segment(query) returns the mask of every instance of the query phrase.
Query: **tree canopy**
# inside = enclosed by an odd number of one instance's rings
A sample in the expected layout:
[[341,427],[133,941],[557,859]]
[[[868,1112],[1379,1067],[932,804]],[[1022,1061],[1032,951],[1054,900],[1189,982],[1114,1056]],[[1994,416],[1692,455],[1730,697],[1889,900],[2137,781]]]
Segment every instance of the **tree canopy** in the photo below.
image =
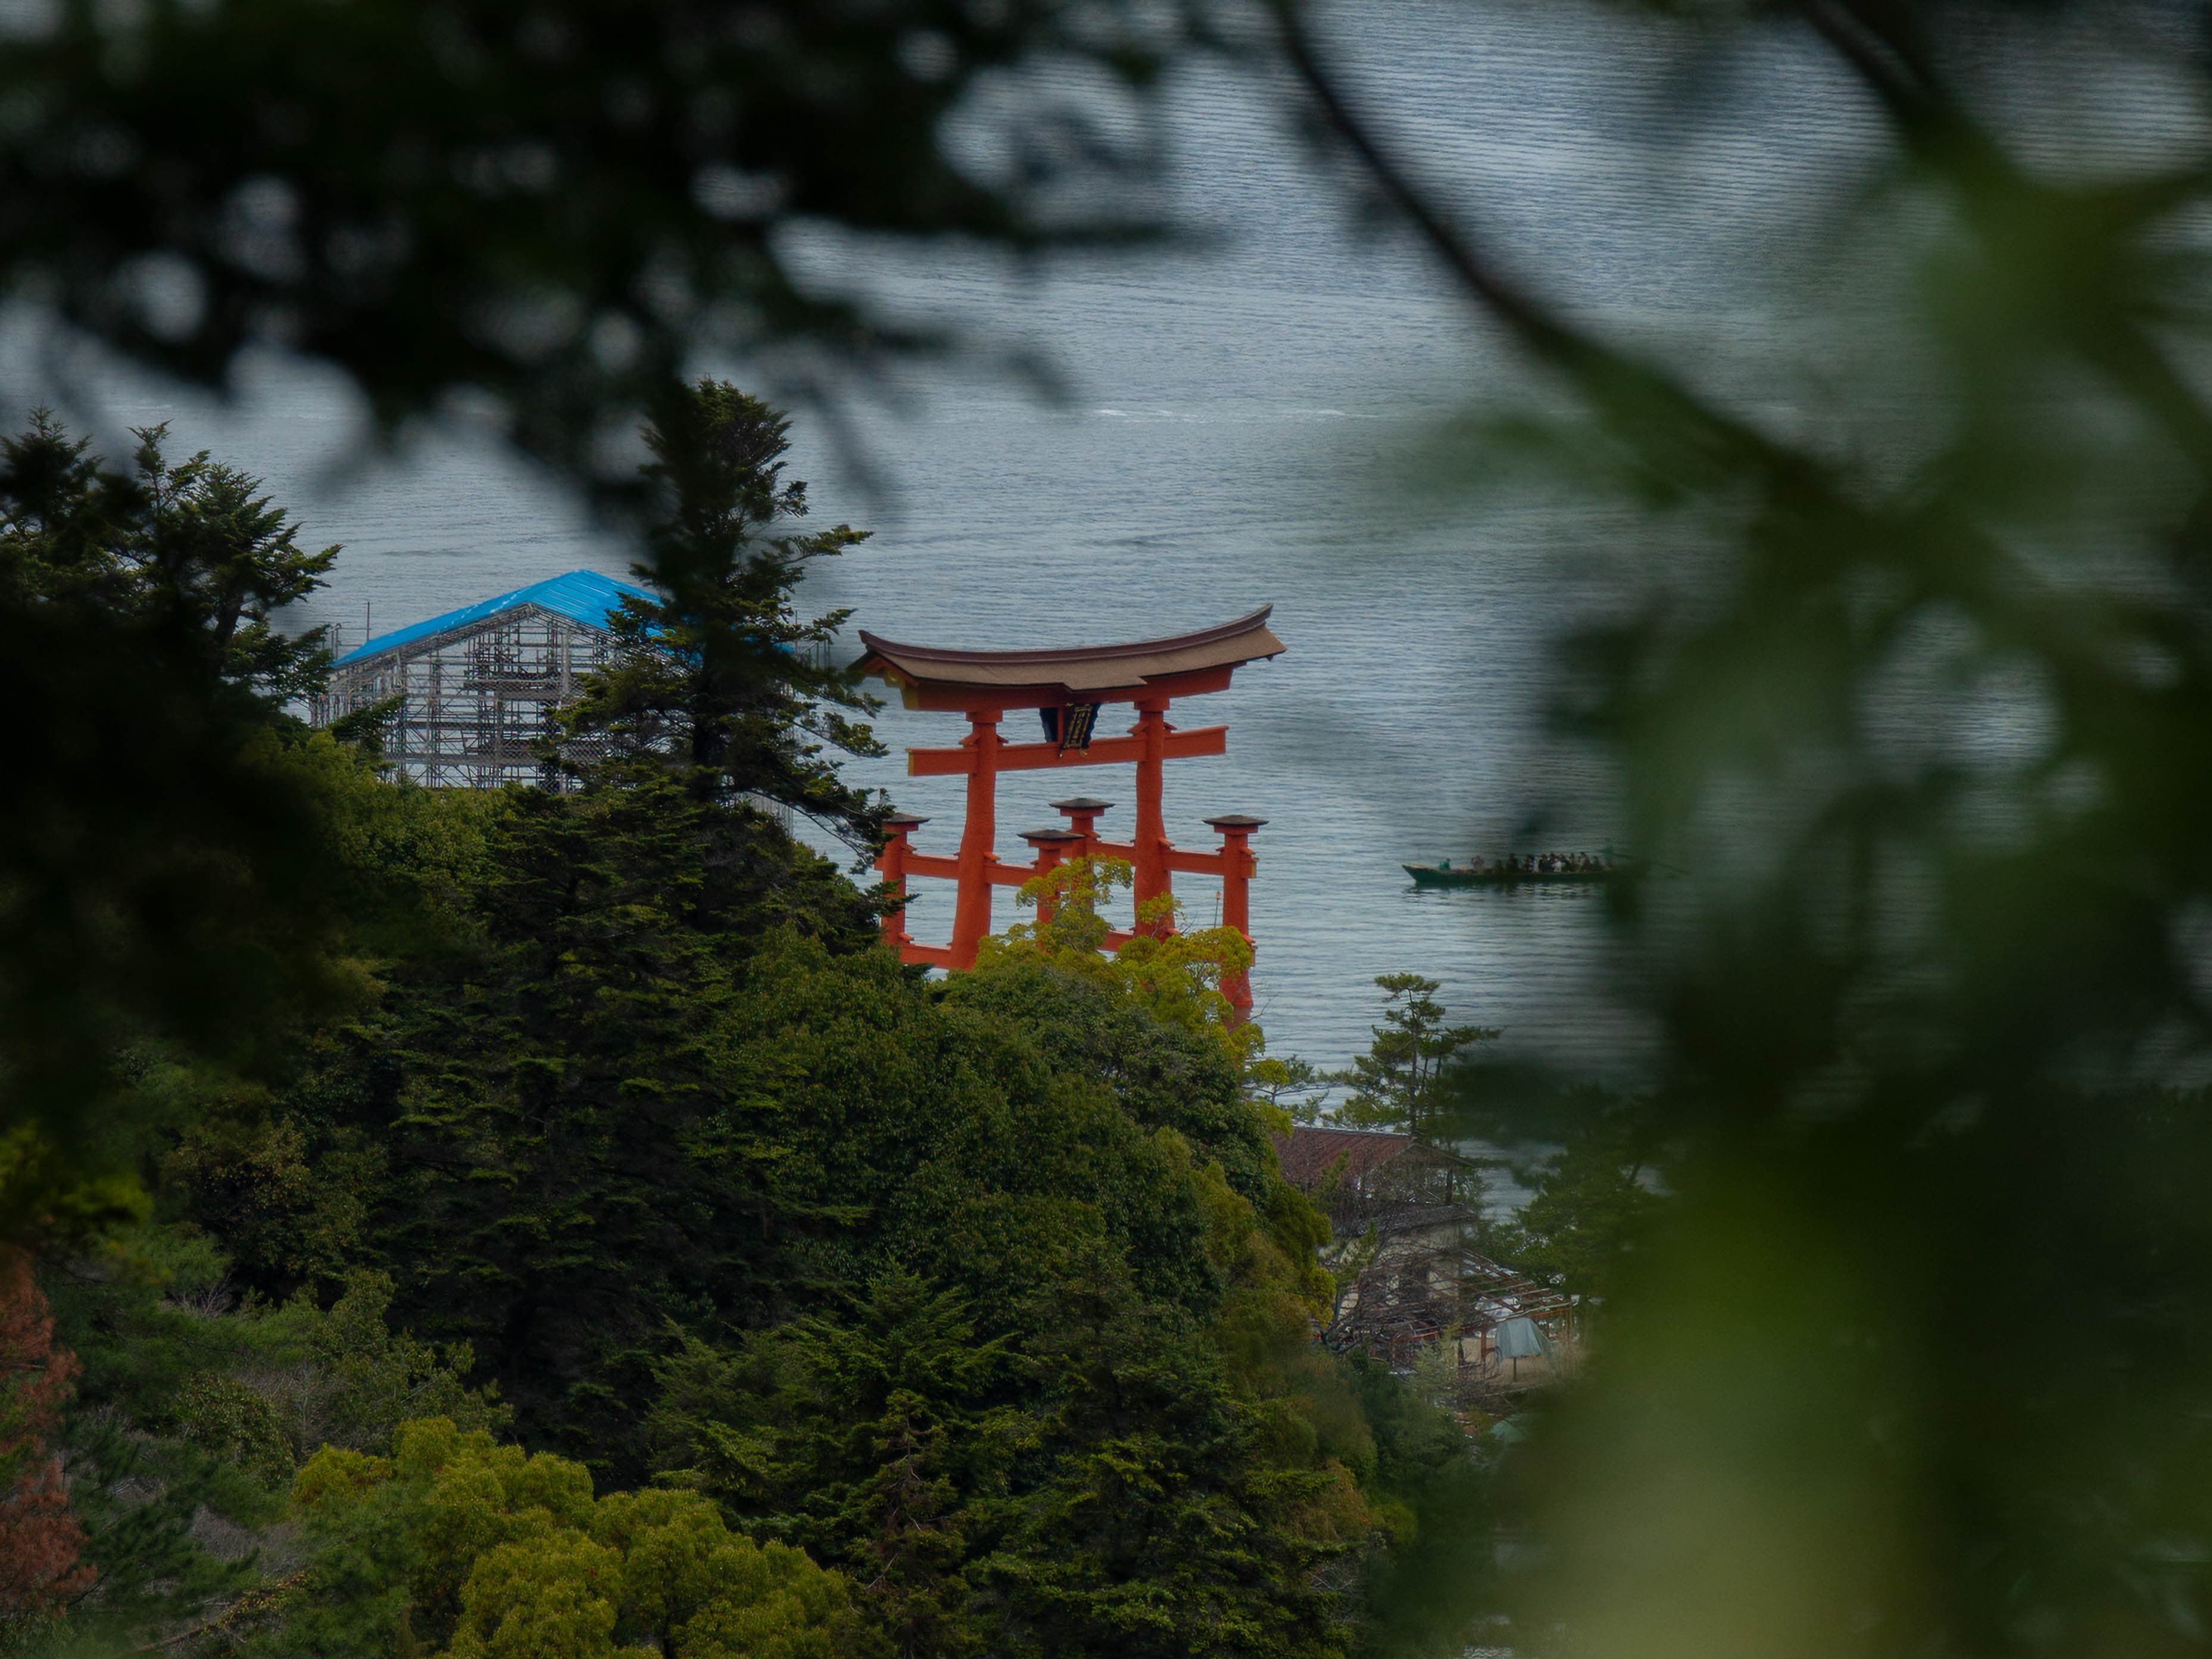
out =
[[43,410],[0,448],[0,687],[21,728],[18,763],[0,802],[0,1042],[9,1077],[0,1097],[0,1237],[79,1231],[137,1205],[126,1127],[152,1106],[117,1067],[123,1048],[139,1037],[160,1037],[240,1065],[301,1006],[332,1002],[346,988],[331,957],[328,878],[313,787],[280,752],[281,705],[314,679],[327,658],[319,630],[292,638],[271,625],[271,613],[318,586],[338,550],[303,550],[297,526],[245,475],[198,454],[178,465],[165,459],[162,428],[144,429],[131,471],[112,471]]
[[801,811],[865,848],[872,844],[882,810],[838,777],[836,755],[883,753],[869,730],[841,713],[874,706],[849,671],[828,665],[828,647],[848,614],[840,611],[804,622],[793,614],[793,591],[811,562],[839,555],[868,535],[844,526],[800,534],[793,523],[808,514],[805,483],[784,477],[789,419],[779,410],[724,382],[704,380],[667,395],[643,435],[653,459],[643,470],[654,489],[648,562],[635,572],[666,591],[660,600],[626,599],[613,619],[612,659],[563,714],[568,745],[592,757],[586,764],[670,768],[695,797],[719,801],[745,795]]
[[[301,799],[327,908],[316,946],[344,993],[272,1006],[261,1043],[236,1054],[143,1019],[107,1030],[98,1060],[137,1105],[103,1166],[128,1192],[0,1304],[0,1330],[41,1332],[35,1296],[51,1298],[59,1348],[33,1404],[27,1470],[52,1445],[72,1471],[66,1512],[32,1479],[15,1508],[52,1524],[54,1571],[5,1607],[21,1638],[337,1654],[755,1654],[1345,1655],[1370,1615],[1358,1594],[1383,1551],[1424,1513],[1455,1532],[1481,1522],[1459,1488],[1425,1484],[1404,1466],[1436,1425],[1376,1397],[1311,1342],[1331,1286],[1314,1259],[1327,1224],[1282,1181],[1249,1081],[1255,1033],[1230,1027],[1218,981],[1249,956],[1206,933],[1108,959],[1053,930],[998,940],[976,972],[932,985],[882,947],[877,900],[789,835],[762,799],[835,802],[836,773],[802,747],[814,699],[842,691],[792,663],[793,542],[758,532],[804,502],[775,472],[785,428],[767,407],[711,382],[692,389],[696,431],[657,434],[665,467],[703,471],[664,498],[699,580],[629,615],[624,646],[553,738],[566,787],[441,792],[386,775],[374,747],[293,723],[219,638],[213,602],[192,612],[202,698],[238,708],[241,735]],[[216,470],[198,459],[138,497],[82,465],[73,500],[114,500],[160,521]],[[136,567],[44,591],[113,625],[136,617],[148,577]],[[252,547],[281,565],[289,520],[256,505]],[[136,522],[117,507],[95,548],[122,547]],[[74,466],[82,447],[45,426],[31,435]],[[1085,907],[1066,893],[1055,921],[1079,931]],[[51,1409],[77,1363],[75,1403]]]
[[1478,1043],[1497,1040],[1500,1029],[1447,1025],[1445,1006],[1436,998],[1441,982],[1411,972],[1378,975],[1374,983],[1384,994],[1383,1024],[1371,1029],[1372,1041],[1367,1051],[1354,1057],[1352,1068],[1328,1079],[1349,1091],[1334,1114],[1338,1121],[1357,1127],[1397,1129],[1415,1135],[1435,1132],[1437,1120],[1444,1114],[1447,1073]]

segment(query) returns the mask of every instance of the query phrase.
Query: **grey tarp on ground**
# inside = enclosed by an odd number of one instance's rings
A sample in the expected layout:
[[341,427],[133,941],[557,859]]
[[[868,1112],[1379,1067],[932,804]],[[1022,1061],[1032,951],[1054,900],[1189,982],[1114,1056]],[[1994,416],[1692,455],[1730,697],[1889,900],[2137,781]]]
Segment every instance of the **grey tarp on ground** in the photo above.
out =
[[1502,1358],[1542,1358],[1548,1361],[1552,1359],[1552,1345],[1540,1328],[1529,1317],[1519,1316],[1504,1322],[1496,1327],[1493,1334],[1498,1354]]

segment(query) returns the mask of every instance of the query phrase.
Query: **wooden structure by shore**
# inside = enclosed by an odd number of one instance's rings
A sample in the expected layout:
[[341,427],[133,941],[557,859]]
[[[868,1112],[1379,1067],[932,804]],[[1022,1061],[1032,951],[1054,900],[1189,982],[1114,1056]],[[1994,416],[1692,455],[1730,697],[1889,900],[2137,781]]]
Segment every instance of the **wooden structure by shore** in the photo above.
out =
[[[1473,1389],[1513,1387],[1553,1378],[1579,1353],[1577,1312],[1572,1298],[1484,1255],[1474,1243],[1480,1231],[1479,1168],[1473,1161],[1419,1137],[1313,1125],[1274,1138],[1284,1176],[1328,1214],[1334,1241],[1323,1260],[1339,1277],[1337,1297],[1322,1340],[1339,1352],[1364,1351],[1403,1370],[1425,1352],[1448,1350],[1462,1385]],[[1523,1348],[1534,1348],[1542,1367],[1522,1376]]]
[[[1130,862],[1139,911],[1171,894],[1174,872],[1218,875],[1223,883],[1223,922],[1249,937],[1249,841],[1264,819],[1227,814],[1204,820],[1221,836],[1218,849],[1203,852],[1178,849],[1166,834],[1163,805],[1164,761],[1225,753],[1226,726],[1178,730],[1165,718],[1174,699],[1226,690],[1237,667],[1279,654],[1286,647],[1268,629],[1269,606],[1229,623],[1182,635],[1127,643],[1054,649],[973,650],[908,645],[864,631],[861,669],[897,689],[907,708],[964,714],[970,732],[957,747],[908,750],[910,775],[958,775],[967,779],[965,821],[957,856],[923,854],[910,844],[925,817],[895,813],[877,869],[895,892],[915,876],[956,880],[958,890],[951,939],[943,945],[918,943],[906,933],[902,910],[885,916],[885,937],[906,961],[966,969],[990,928],[994,887],[1018,886],[1077,856],[1109,856]],[[996,853],[996,778],[1003,771],[1130,763],[1135,768],[1136,820],[1127,842],[1103,835],[1097,821],[1114,803],[1081,796],[1054,803],[1067,824],[1021,833],[1035,856],[1021,865],[1000,859]],[[1008,709],[1039,710],[1043,741],[1008,744],[998,730]],[[1106,705],[1133,703],[1137,718],[1125,736],[1096,736],[1096,725]],[[1250,1007],[1249,981],[1241,976],[1222,988],[1242,1013]],[[1118,931],[1108,934],[1107,948],[1117,949],[1133,935]]]

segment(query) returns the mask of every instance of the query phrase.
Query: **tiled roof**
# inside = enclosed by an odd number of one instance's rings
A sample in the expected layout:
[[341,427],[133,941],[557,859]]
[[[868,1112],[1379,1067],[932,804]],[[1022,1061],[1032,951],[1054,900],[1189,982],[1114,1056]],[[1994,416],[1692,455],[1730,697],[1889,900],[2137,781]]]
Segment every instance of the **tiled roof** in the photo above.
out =
[[1344,1159],[1343,1178],[1347,1184],[1357,1184],[1366,1174],[1406,1153],[1418,1144],[1412,1136],[1391,1133],[1303,1126],[1273,1139],[1285,1177],[1292,1186],[1306,1188],[1323,1179],[1340,1158]]
[[378,636],[337,659],[339,665],[362,661],[453,629],[467,627],[519,605],[532,605],[550,611],[590,627],[605,629],[611,614],[625,598],[653,599],[647,590],[594,571],[576,569]]

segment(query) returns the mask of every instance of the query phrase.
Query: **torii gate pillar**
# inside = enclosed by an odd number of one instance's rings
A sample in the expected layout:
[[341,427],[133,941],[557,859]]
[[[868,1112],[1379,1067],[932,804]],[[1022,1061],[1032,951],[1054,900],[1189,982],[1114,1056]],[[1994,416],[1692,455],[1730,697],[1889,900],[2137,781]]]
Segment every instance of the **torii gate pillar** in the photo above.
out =
[[[891,817],[878,866],[887,886],[902,895],[908,876],[950,877],[958,883],[951,939],[943,947],[918,944],[907,934],[900,914],[885,917],[885,939],[906,960],[963,969],[972,967],[980,942],[991,930],[992,887],[1019,884],[1058,866],[1063,855],[1102,854],[1129,860],[1139,911],[1171,896],[1174,872],[1218,874],[1223,883],[1223,924],[1249,933],[1249,838],[1265,820],[1237,815],[1207,820],[1223,838],[1216,853],[1176,849],[1167,833],[1164,805],[1165,761],[1225,753],[1225,726],[1179,731],[1166,719],[1174,698],[1226,690],[1235,668],[1285,649],[1267,626],[1270,606],[1231,623],[1170,639],[1063,650],[970,651],[903,645],[862,632],[868,652],[860,666],[898,688],[908,708],[963,713],[970,732],[957,749],[910,749],[909,775],[965,776],[966,816],[957,859],[917,854],[908,839],[924,820],[906,814]],[[996,857],[995,786],[1000,771],[1133,763],[1137,818],[1130,842],[1115,842],[1097,833],[1097,818],[1111,803],[1085,799],[1059,804],[1072,819],[1068,830],[1025,832],[1037,856],[1029,866],[1007,863]],[[999,731],[1008,710],[1039,709],[1046,732],[1043,743],[1006,744]],[[1132,703],[1137,718],[1127,738],[1096,738],[1093,726],[1105,704]],[[1249,985],[1240,975],[1222,987],[1242,1016],[1250,1006]],[[1165,933],[1172,921],[1157,916],[1140,925]],[[1116,950],[1132,935],[1114,932],[1106,946]]]
[[1136,766],[1136,822],[1134,833],[1133,892],[1139,915],[1147,903],[1172,894],[1166,860],[1169,845],[1164,818],[1164,763],[1168,728],[1165,717],[1170,701],[1164,697],[1149,697],[1138,702],[1139,720],[1133,732],[1141,746]]
[[990,708],[969,712],[970,734],[963,745],[972,752],[967,781],[965,817],[958,855],[957,897],[951,945],[952,954],[962,968],[972,966],[980,940],[991,931],[992,890],[991,870],[995,837],[995,789],[1000,746],[998,727],[1003,711]]

